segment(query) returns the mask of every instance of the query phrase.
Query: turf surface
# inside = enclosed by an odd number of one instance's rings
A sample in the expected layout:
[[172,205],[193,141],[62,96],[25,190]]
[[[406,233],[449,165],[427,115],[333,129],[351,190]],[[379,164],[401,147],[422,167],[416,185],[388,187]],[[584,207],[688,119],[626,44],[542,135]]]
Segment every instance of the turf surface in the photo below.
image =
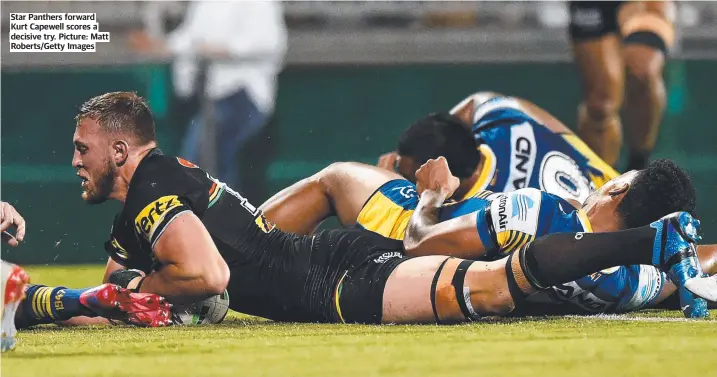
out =
[[[3,377],[94,376],[282,376],[478,376],[717,376],[717,320],[684,321],[679,312],[647,311],[626,316],[539,318],[494,321],[454,326],[380,326],[279,324],[233,314],[222,325],[152,329],[142,329],[127,327],[99,327],[65,328],[44,326],[19,334],[19,346],[13,353],[3,354],[1,369]],[[95,285],[102,272],[102,266],[80,267],[27,267],[34,283],[80,287]]]

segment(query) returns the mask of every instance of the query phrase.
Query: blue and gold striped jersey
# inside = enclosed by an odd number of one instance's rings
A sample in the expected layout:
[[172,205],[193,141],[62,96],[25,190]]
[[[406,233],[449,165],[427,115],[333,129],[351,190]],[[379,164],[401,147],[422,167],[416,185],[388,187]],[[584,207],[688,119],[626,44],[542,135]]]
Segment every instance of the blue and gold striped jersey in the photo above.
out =
[[477,183],[466,197],[483,190],[498,192],[509,192],[523,188],[534,188],[582,203],[588,195],[618,174],[615,170],[601,159],[575,135],[571,133],[558,134],[552,131],[522,110],[516,99],[509,97],[495,97],[474,108],[472,129],[484,162]]
[[[591,232],[592,228],[586,214],[562,198],[536,189],[528,188],[506,193],[495,193],[483,191],[470,198],[454,202],[448,202],[440,209],[439,220],[444,221],[461,216],[475,213],[478,233],[487,252],[486,259],[498,259],[541,236],[562,232]],[[647,306],[659,296],[665,281],[665,275],[652,266],[623,266],[604,270],[568,283],[552,287],[529,298],[529,302],[570,305],[580,312],[594,313],[617,312],[637,310]],[[393,239],[403,239],[409,220],[419,201],[415,185],[406,180],[400,179],[387,182],[374,193],[364,206],[357,220],[358,226]]]
[[568,202],[555,195],[531,188],[526,188],[507,193],[497,193],[489,196],[490,205],[485,206],[477,212],[477,230],[482,242],[486,249],[486,255],[491,259],[501,258],[539,237],[549,234],[564,232],[591,232],[592,228],[587,217],[582,210],[577,209]]
[[[398,179],[387,182],[383,185],[371,196],[362,209],[357,219],[357,226],[369,230],[389,238],[402,240],[404,236],[410,218],[418,204],[419,198],[415,185],[406,179]],[[456,202],[447,202],[440,211],[439,220],[443,221],[475,212],[487,205],[488,201],[484,199],[487,193],[480,193],[473,197]]]

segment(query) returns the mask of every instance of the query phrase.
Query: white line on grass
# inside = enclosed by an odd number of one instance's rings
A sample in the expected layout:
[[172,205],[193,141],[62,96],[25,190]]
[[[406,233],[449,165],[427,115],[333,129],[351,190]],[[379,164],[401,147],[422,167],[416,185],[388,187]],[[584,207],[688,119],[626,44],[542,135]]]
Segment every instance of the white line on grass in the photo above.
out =
[[[565,316],[566,318],[577,319],[595,319],[613,321],[626,321],[649,322],[683,322],[694,321],[694,320],[685,318],[659,317],[635,317],[629,316],[622,314],[599,314],[597,315],[588,316],[574,315],[569,315]],[[699,321],[702,322],[712,322],[717,323],[717,321]]]

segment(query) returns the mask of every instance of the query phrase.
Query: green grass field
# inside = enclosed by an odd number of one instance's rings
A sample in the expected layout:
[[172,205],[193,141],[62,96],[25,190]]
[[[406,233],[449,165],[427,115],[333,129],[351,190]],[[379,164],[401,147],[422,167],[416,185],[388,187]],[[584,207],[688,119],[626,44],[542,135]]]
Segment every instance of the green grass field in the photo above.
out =
[[[679,312],[648,311],[627,316],[579,318],[535,318],[495,321],[454,326],[380,326],[279,324],[233,314],[221,325],[151,329],[124,327],[64,328],[45,326],[19,334],[19,346],[14,352],[3,355],[1,369],[3,377],[94,376],[192,376],[342,376],[556,376],[717,376],[717,320],[684,321]],[[34,282],[52,285],[60,284],[76,287],[93,286],[101,275],[102,267],[27,267]]]

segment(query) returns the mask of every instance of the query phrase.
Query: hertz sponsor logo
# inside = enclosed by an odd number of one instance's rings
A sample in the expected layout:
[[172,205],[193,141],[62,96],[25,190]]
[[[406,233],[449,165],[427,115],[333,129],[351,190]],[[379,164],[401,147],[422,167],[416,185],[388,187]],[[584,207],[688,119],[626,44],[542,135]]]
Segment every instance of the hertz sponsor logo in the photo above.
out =
[[137,216],[135,219],[135,227],[137,232],[145,236],[147,240],[151,240],[153,235],[159,224],[161,224],[168,212],[172,209],[183,206],[176,195],[171,195],[169,196],[164,196],[147,205]]

